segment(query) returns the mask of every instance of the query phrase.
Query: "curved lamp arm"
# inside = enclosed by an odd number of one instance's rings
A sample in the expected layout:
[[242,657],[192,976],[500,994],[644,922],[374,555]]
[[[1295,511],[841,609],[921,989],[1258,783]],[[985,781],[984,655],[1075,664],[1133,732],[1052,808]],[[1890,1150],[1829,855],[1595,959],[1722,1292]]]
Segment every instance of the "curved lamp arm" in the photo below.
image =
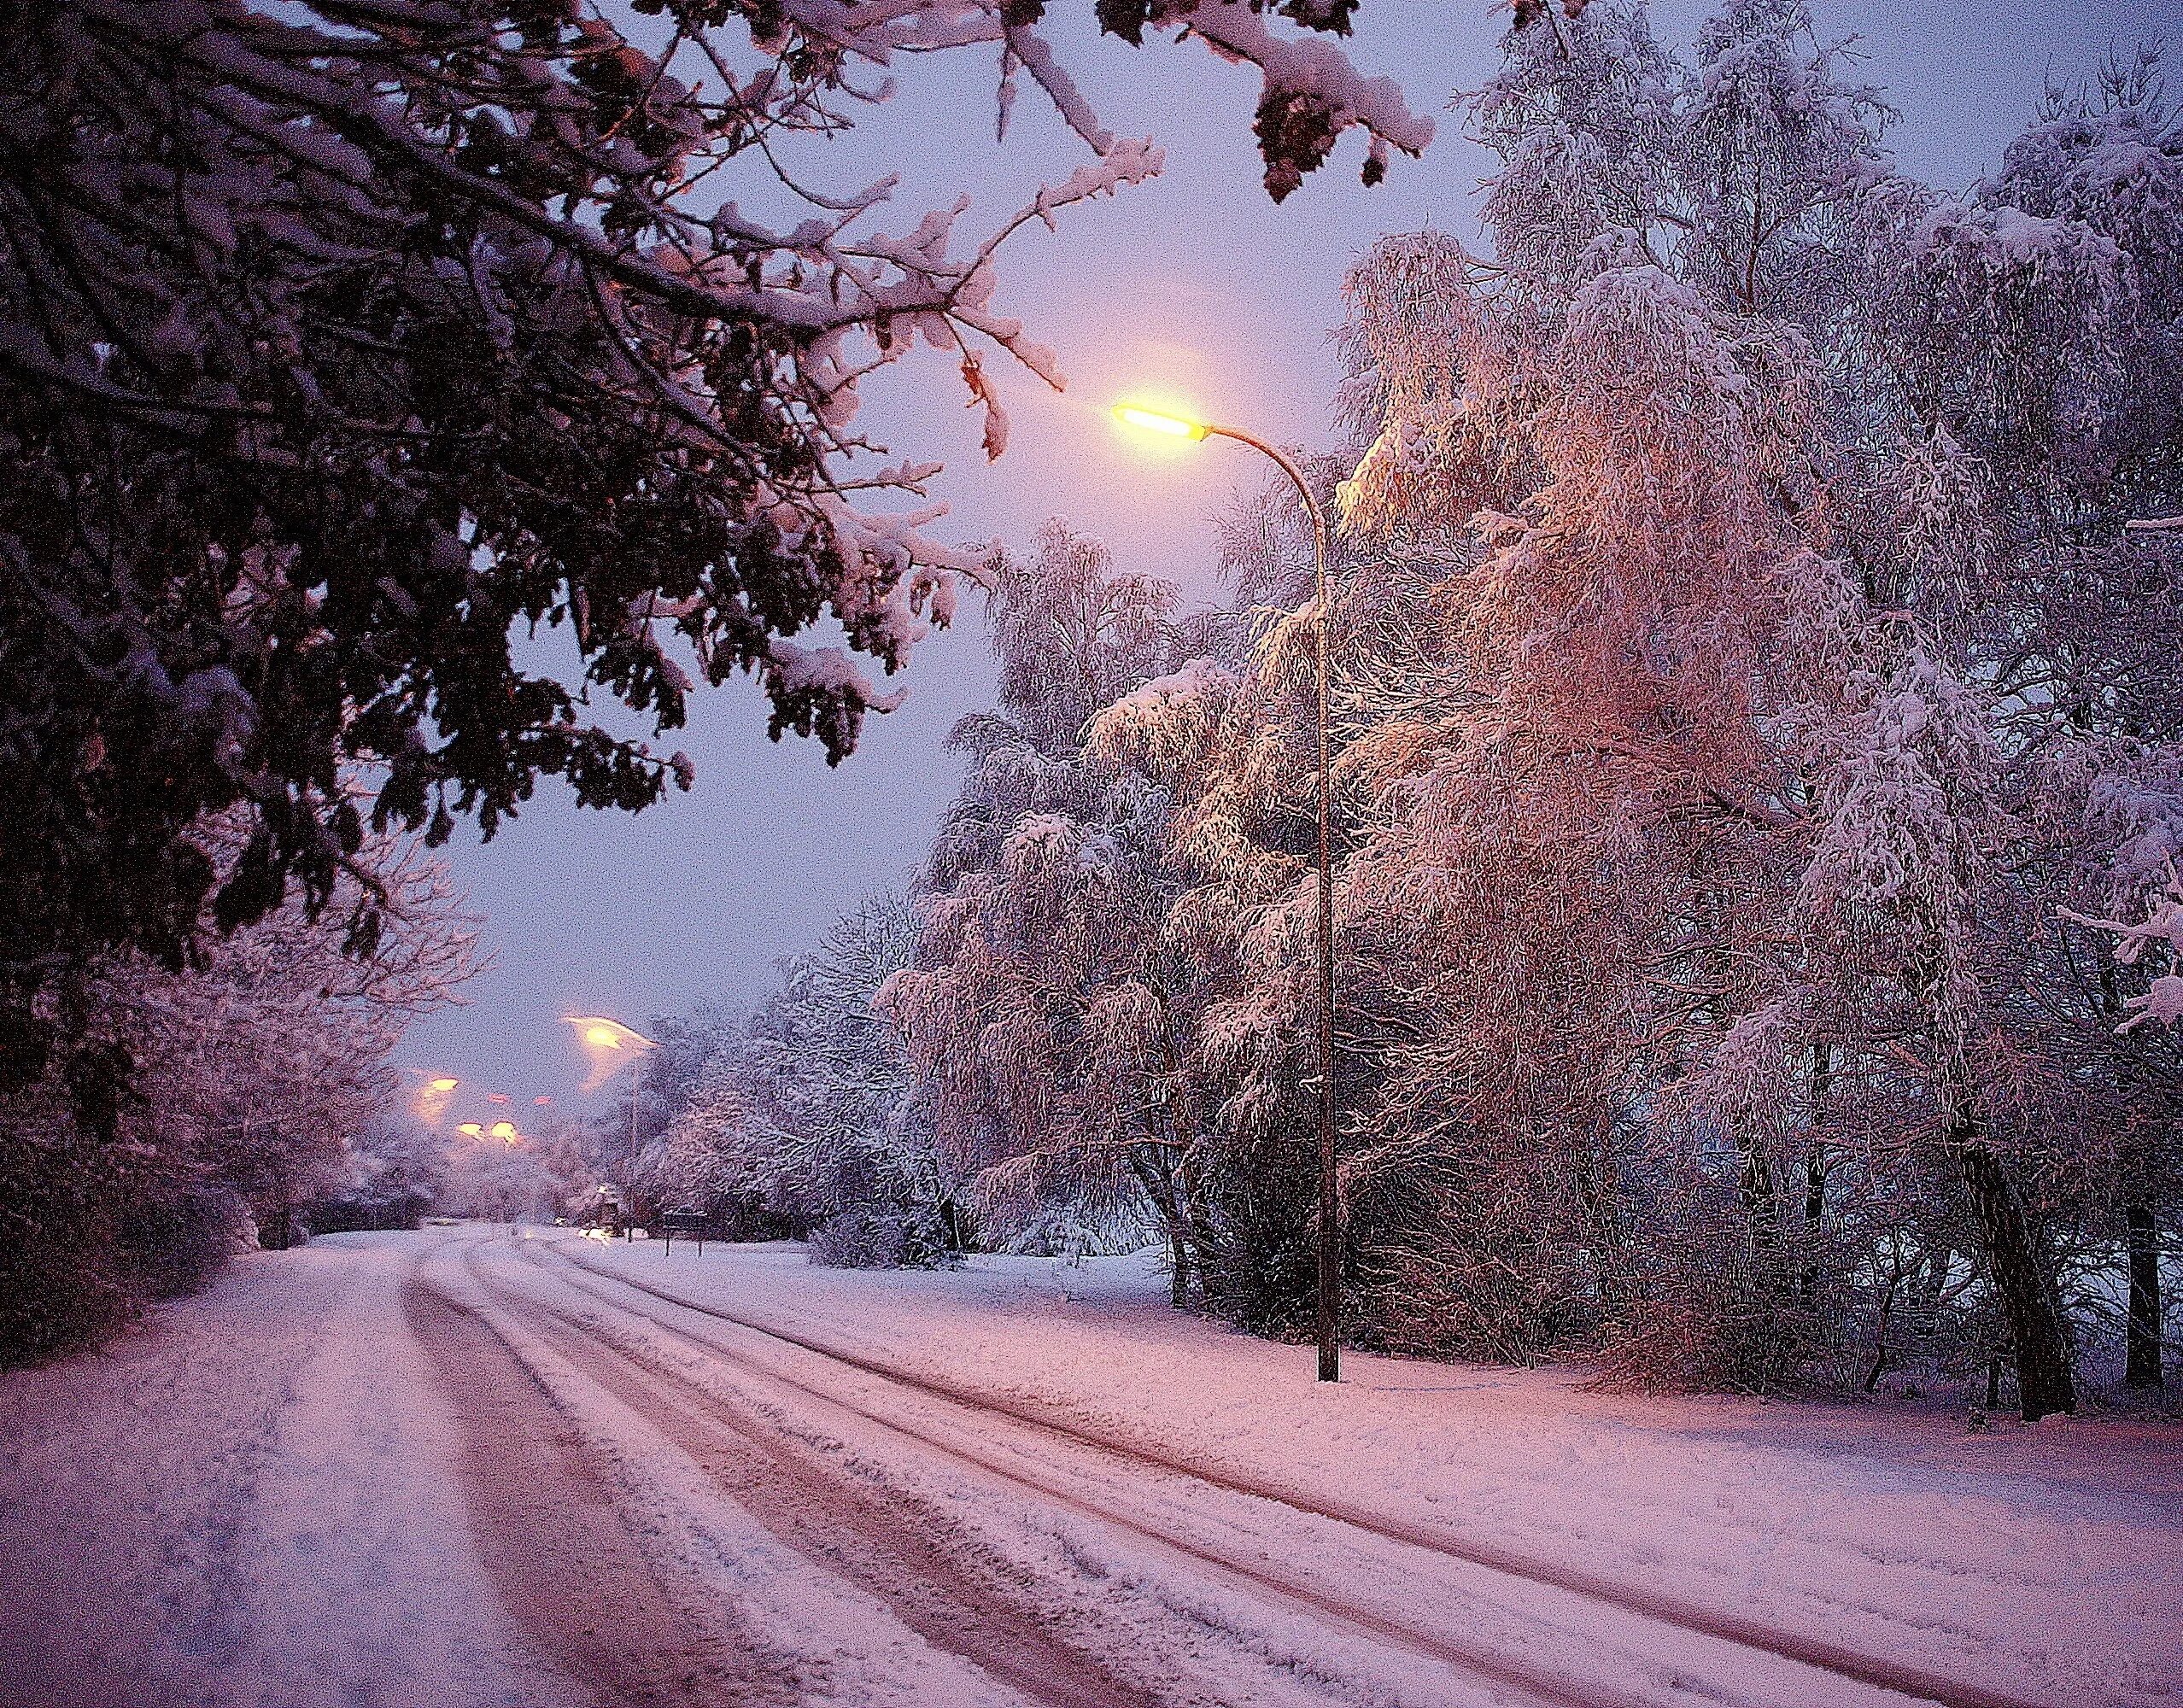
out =
[[1205,436],[1225,436],[1252,447],[1274,462],[1292,482],[1303,504],[1314,529],[1315,553],[1317,594],[1324,612],[1326,596],[1326,562],[1328,547],[1328,529],[1323,509],[1297,465],[1290,457],[1273,445],[1242,430],[1210,423],[1205,428]]

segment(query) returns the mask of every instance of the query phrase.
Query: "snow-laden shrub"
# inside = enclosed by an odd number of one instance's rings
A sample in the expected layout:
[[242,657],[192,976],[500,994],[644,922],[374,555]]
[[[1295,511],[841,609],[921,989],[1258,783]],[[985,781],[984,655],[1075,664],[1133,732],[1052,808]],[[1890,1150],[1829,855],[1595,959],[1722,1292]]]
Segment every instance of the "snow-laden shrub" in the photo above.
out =
[[155,1298],[192,1294],[204,1286],[244,1243],[251,1219],[246,1204],[232,1190],[219,1184],[196,1183],[175,1191],[151,1196],[132,1205],[117,1231],[117,1243],[141,1289]]
[[421,1192],[402,1191],[388,1196],[347,1195],[321,1200],[309,1207],[305,1220],[313,1236],[369,1230],[414,1230],[419,1226],[424,1214],[433,1206],[433,1199]]
[[1378,1348],[1404,1354],[1461,1358],[1514,1365],[1536,1364],[1583,1335],[1595,1315],[1597,1269],[1569,1213],[1574,1203],[1544,1147],[1497,1158],[1476,1144],[1466,1156],[1443,1146],[1367,1159],[1350,1196],[1349,1233],[1355,1271],[1352,1313],[1359,1336]]
[[1314,1331],[1317,1280],[1317,1161],[1314,1131],[1306,1121],[1214,1149],[1197,1196],[1194,1245],[1204,1305],[1249,1331],[1285,1340],[1308,1339]]
[[905,1208],[887,1205],[860,1205],[837,1214],[811,1232],[809,1249],[813,1261],[830,1266],[846,1268],[938,1267],[955,1259],[939,1217],[922,1207]]
[[49,1083],[0,1103],[0,1367],[34,1363],[106,1337],[126,1321],[132,1303],[131,1289],[113,1243],[111,1207],[118,1172],[110,1150],[69,1144],[70,1112],[64,1093]]
[[1675,1202],[1656,1203],[1604,1307],[1595,1350],[1601,1376],[1610,1385],[1767,1394],[1806,1386],[1816,1378],[1835,1332],[1831,1299],[1787,1261],[1780,1237],[1754,1238],[1751,1214],[1726,1182],[1713,1181],[1675,1195]]

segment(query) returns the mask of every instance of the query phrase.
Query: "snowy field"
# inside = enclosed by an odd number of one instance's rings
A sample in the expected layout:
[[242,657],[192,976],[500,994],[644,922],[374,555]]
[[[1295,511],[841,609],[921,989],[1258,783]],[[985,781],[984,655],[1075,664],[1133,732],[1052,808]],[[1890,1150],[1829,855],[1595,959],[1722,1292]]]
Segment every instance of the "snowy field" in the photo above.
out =
[[0,1700],[28,1704],[464,1705],[663,1703],[1378,1705],[2147,1705],[2183,1702],[2183,1435],[2157,1424],[2073,1418],[1975,1433],[1941,1413],[1592,1395],[1572,1378],[1350,1356],[1338,1389],[1313,1383],[1311,1349],[1268,1345],[1173,1312],[1150,1260],[981,1260],[947,1275],[816,1269],[796,1247],[603,1246],[559,1232],[453,1229],[338,1237],[251,1260],[106,1354],[0,1379]]

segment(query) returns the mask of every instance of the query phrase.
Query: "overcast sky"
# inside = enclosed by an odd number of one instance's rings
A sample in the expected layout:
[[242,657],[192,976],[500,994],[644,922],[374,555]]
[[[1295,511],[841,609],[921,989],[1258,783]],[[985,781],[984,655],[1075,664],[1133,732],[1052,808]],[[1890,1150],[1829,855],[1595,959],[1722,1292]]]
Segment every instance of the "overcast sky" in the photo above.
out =
[[[1111,201],[1064,211],[1057,233],[1027,227],[1005,252],[1000,305],[1058,353],[1070,385],[1056,398],[1027,373],[1002,376],[1015,424],[1009,454],[989,468],[949,365],[927,354],[871,389],[862,422],[899,453],[949,465],[936,488],[952,511],[933,531],[955,540],[1024,541],[1051,515],[1109,544],[1120,562],[1209,591],[1212,518],[1260,471],[1232,445],[1150,461],[1109,431],[1103,410],[1116,395],[1153,389],[1290,444],[1324,444],[1336,370],[1327,340],[1350,260],[1380,234],[1431,225],[1470,237],[1484,160],[1445,104],[1491,74],[1505,19],[1478,0],[1361,0],[1351,55],[1365,70],[1391,73],[1442,133],[1420,161],[1397,160],[1384,184],[1363,189],[1355,137],[1280,208],[1265,197],[1250,129],[1256,73],[1220,64],[1195,43],[1133,50],[1092,34],[1088,0],[1057,0],[1048,15],[1061,56],[1117,135],[1154,137],[1168,150],[1164,176]],[[708,999],[738,1004],[761,989],[774,960],[806,944],[863,893],[907,877],[961,773],[941,743],[954,718],[987,700],[992,675],[974,600],[958,629],[918,649],[902,711],[872,722],[860,751],[831,772],[813,746],[766,740],[762,695],[745,682],[704,697],[676,740],[699,763],[697,787],[638,817],[580,811],[553,785],[489,845],[459,838],[453,863],[485,926],[494,967],[467,986],[468,1003],[416,1025],[397,1058],[413,1072],[459,1075],[465,1084],[446,1119],[464,1120],[496,1091],[524,1112],[542,1095],[575,1112],[582,1064],[559,1016],[575,1011],[644,1020]],[[2155,34],[2183,41],[2183,0],[1812,0],[1822,38],[1859,37],[1864,73],[1902,115],[1889,141],[1904,168],[1944,187],[1964,185],[1996,161],[2050,77],[2074,82],[2110,50]],[[1025,88],[1004,145],[993,141],[993,66],[963,55],[905,67],[896,101],[807,159],[804,169],[839,190],[898,170],[895,227],[969,192],[963,235],[980,233],[1082,161],[1083,152]],[[1653,5],[1655,32],[1684,43],[1710,8],[1689,0]]]

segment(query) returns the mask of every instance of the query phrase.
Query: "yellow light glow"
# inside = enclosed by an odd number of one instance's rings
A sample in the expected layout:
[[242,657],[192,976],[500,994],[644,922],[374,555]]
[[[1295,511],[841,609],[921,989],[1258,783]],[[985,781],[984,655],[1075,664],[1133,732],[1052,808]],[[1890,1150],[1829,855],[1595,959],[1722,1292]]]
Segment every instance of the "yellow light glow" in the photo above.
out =
[[1129,403],[1114,405],[1112,413],[1125,425],[1170,436],[1197,441],[1204,439],[1210,430],[1208,426],[1174,414]]
[[488,1130],[492,1137],[512,1143],[518,1138],[518,1130],[512,1122],[506,1120],[494,1122]]
[[473,1120],[459,1124],[456,1129],[459,1133],[473,1138],[481,1136],[483,1130],[480,1123]]
[[579,1089],[587,1097],[597,1091],[610,1078],[624,1072],[635,1072],[643,1055],[660,1047],[656,1042],[608,1015],[570,1014],[562,1017],[573,1029],[588,1059],[588,1072]]
[[445,1076],[434,1079],[429,1082],[430,1089],[436,1092],[442,1093],[450,1092],[459,1086],[459,1081],[455,1078]]

